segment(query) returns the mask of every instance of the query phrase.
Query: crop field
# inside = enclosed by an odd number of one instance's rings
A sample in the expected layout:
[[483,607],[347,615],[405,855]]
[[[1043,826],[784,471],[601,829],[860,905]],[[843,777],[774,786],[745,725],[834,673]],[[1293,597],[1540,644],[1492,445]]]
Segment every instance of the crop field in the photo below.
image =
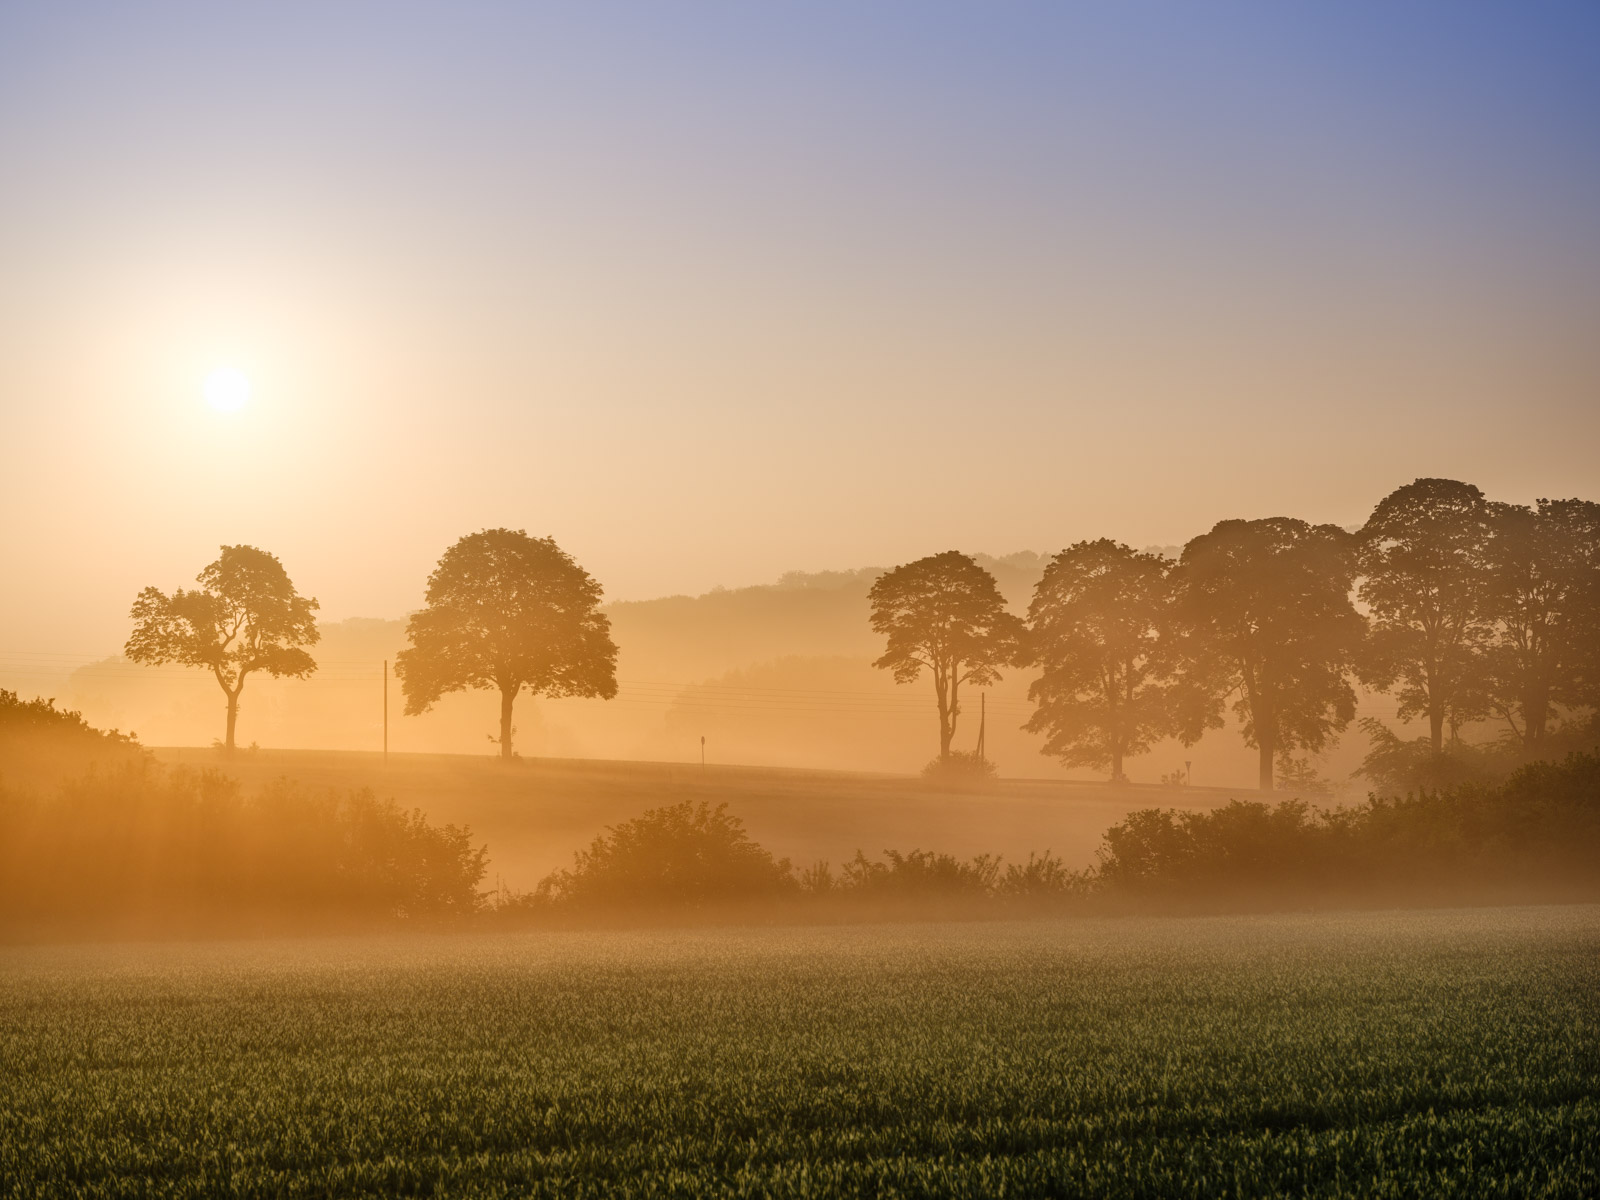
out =
[[224,758],[206,749],[162,748],[155,753],[162,762],[222,770],[252,789],[283,775],[317,789],[369,788],[407,808],[421,808],[434,822],[470,825],[476,843],[489,846],[492,877],[517,890],[531,890],[548,871],[571,866],[573,851],[586,846],[605,826],[636,817],[647,809],[684,800],[726,803],[759,843],[804,867],[820,859],[839,864],[860,849],[877,856],[885,849],[999,853],[1011,861],[1025,861],[1031,851],[1051,850],[1075,868],[1091,864],[1104,832],[1134,809],[1153,807],[1210,807],[1247,792],[1005,779],[983,793],[936,791],[913,777],[773,768],[599,760],[520,759],[509,765],[486,756],[394,754],[386,768],[378,755],[357,752],[261,750]]
[[1595,1196],[1600,1185],[1600,908],[1571,907],[1246,918],[476,936],[0,949],[0,1194],[31,1195],[1104,1195]]

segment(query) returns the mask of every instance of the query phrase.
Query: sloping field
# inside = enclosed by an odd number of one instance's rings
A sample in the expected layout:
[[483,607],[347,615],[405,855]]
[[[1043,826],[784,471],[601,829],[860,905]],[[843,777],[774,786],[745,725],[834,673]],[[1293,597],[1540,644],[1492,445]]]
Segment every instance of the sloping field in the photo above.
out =
[[507,765],[491,757],[392,754],[387,768],[378,754],[333,751],[251,751],[225,759],[212,749],[162,748],[155,753],[164,762],[223,770],[251,788],[284,776],[318,789],[368,787],[408,808],[420,808],[436,821],[468,825],[491,852],[491,880],[500,875],[508,887],[530,889],[550,869],[570,865],[573,852],[610,824],[636,816],[647,808],[683,800],[727,803],[760,843],[803,866],[821,858],[836,864],[862,849],[874,857],[885,850],[933,849],[968,856],[985,851],[1024,861],[1030,851],[1052,850],[1076,867],[1091,864],[1104,830],[1132,810],[1151,807],[1211,807],[1236,794],[1228,791],[1004,779],[980,794],[938,791],[911,777],[794,770],[600,760],[521,759]]

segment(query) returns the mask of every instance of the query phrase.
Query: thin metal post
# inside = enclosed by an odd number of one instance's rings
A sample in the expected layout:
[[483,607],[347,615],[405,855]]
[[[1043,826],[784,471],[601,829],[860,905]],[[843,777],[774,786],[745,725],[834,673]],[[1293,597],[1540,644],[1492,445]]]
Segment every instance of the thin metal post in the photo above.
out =
[[383,764],[387,767],[388,759],[388,662],[386,658],[383,663]]

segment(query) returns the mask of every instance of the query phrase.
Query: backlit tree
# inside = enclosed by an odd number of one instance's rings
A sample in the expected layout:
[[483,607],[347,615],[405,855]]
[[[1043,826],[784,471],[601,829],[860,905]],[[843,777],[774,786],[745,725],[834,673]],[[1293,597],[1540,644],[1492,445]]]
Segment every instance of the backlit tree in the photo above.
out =
[[1541,753],[1562,712],[1600,707],[1600,504],[1588,501],[1539,499],[1534,507],[1503,504],[1493,505],[1488,609],[1495,622],[1495,641],[1490,653],[1490,701],[1529,756]]
[[1110,768],[1112,782],[1124,782],[1123,758],[1147,751],[1172,725],[1164,686],[1169,562],[1157,555],[1139,552],[1109,539],[1078,543],[1053,557],[1036,587],[1029,611],[1029,657],[1043,669],[1028,694],[1038,707],[1024,728],[1048,735],[1041,752],[1058,757],[1066,766]]
[[253,546],[222,546],[220,556],[197,576],[198,589],[179,589],[169,596],[152,586],[142,590],[130,610],[135,627],[123,651],[131,661],[153,666],[173,662],[210,669],[225,695],[227,704],[225,748],[234,749],[239,700],[246,678],[258,670],[276,677],[304,678],[317,669],[314,660],[302,647],[315,644],[319,636],[315,623],[316,599],[300,596],[276,556]]
[[1356,539],[1360,598],[1371,610],[1372,630],[1359,664],[1362,680],[1383,691],[1396,690],[1399,720],[1426,717],[1434,757],[1443,754],[1444,732],[1481,715],[1491,624],[1486,613],[1490,509],[1478,487],[1452,480],[1419,479],[1394,491],[1379,503]]
[[1221,727],[1223,706],[1231,699],[1247,744],[1258,749],[1260,788],[1272,789],[1274,760],[1300,749],[1317,752],[1354,718],[1355,696],[1347,675],[1364,637],[1364,621],[1349,599],[1355,569],[1351,534],[1333,525],[1313,526],[1291,517],[1256,520],[1227,520],[1187,544],[1173,576],[1175,592],[1174,614],[1183,664],[1181,736],[1190,743],[1206,728]]
[[512,757],[513,705],[520,691],[552,697],[615,697],[617,648],[611,639],[609,618],[599,610],[603,588],[550,538],[532,538],[523,531],[498,528],[467,535],[446,550],[428,581],[425,607],[411,617],[406,628],[410,645],[397,656],[396,669],[410,715],[423,713],[445,694],[468,689],[493,689],[500,693],[500,756]]
[[899,566],[879,577],[870,590],[871,628],[887,639],[886,651],[873,665],[892,672],[897,683],[913,683],[926,669],[933,678],[939,720],[941,761],[948,760],[960,713],[959,688],[966,683],[984,687],[1000,679],[999,668],[1018,660],[1023,629],[1021,619],[1007,611],[994,577],[969,556],[953,550]]

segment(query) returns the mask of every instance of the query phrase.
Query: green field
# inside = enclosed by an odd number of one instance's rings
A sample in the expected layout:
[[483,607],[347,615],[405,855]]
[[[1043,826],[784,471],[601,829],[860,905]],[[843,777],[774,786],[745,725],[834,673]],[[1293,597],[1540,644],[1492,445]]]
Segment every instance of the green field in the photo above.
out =
[[0,1192],[10,1195],[622,1194],[627,1195],[1166,1195],[1595,1196],[1600,1183],[1600,907],[1567,907],[1330,916],[482,936],[0,949]]
[[1008,779],[979,794],[933,790],[914,777],[770,768],[596,760],[520,759],[508,765],[490,756],[394,755],[386,768],[379,755],[355,752],[262,750],[224,758],[210,749],[160,748],[155,753],[162,762],[220,769],[253,788],[283,775],[317,789],[371,787],[381,797],[424,810],[434,822],[466,824],[491,854],[491,883],[501,876],[508,887],[528,891],[550,870],[571,866],[573,853],[608,825],[636,817],[646,809],[685,800],[727,803],[757,842],[803,866],[821,859],[837,864],[861,849],[874,857],[887,848],[944,850],[964,858],[986,851],[1024,862],[1031,851],[1052,850],[1075,868],[1091,864],[1104,832],[1134,809],[1150,807],[1210,807],[1241,793],[1207,788],[1181,789]]

